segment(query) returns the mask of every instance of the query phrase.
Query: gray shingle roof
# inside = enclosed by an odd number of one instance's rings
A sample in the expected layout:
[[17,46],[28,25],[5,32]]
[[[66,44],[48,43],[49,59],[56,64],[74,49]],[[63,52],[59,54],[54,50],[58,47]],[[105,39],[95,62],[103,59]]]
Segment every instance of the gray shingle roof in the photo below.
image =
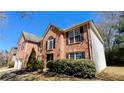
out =
[[40,41],[42,38],[35,35],[27,32],[23,32],[25,39],[26,40],[36,42],[40,42]]

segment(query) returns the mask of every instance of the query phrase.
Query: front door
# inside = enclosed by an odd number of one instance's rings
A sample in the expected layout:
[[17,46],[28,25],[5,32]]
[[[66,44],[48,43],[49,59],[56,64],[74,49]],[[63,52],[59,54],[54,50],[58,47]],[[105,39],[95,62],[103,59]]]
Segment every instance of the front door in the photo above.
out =
[[53,54],[47,54],[47,62],[53,60]]

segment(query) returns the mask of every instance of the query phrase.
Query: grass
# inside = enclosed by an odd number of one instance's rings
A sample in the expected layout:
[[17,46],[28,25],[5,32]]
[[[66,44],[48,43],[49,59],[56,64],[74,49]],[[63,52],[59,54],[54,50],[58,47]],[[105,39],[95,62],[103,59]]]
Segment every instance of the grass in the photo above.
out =
[[6,74],[1,77],[0,76],[0,80],[5,81],[96,81],[96,79],[95,78],[91,79],[87,79],[72,77],[73,76],[62,75],[51,72],[41,73],[36,72],[38,71],[32,72],[23,72],[23,70],[20,74],[20,72],[11,72],[11,76],[10,73],[8,75]]
[[109,81],[124,81],[124,67],[118,66],[110,66],[108,67],[100,73],[97,74],[96,77],[98,79]]
[[124,81],[124,67],[122,66],[118,67],[120,66],[110,66],[108,67],[100,73],[98,73],[96,74],[96,78],[90,79],[77,78],[72,76],[63,75],[54,73],[53,72],[41,73],[36,72],[38,71],[33,72],[19,71],[17,71],[5,74],[4,75],[0,77],[0,80],[17,81],[94,81],[98,80],[111,81]]

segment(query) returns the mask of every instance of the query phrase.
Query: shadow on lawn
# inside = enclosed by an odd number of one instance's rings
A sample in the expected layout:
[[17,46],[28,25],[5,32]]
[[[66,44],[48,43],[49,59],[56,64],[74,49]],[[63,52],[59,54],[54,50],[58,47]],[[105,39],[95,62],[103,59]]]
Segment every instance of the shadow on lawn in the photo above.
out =
[[96,78],[88,79],[79,78],[72,76],[70,76],[62,74],[58,74],[54,72],[41,72],[39,73],[38,71],[34,71],[22,70],[18,70],[20,71],[15,71],[8,73],[6,73],[1,76],[0,75],[0,80],[7,81],[40,81],[38,80],[43,81],[94,81],[95,80],[96,82]]
[[5,80],[3,81],[10,80],[15,80],[13,79],[20,75],[24,75],[30,72],[26,70],[17,70],[19,71],[8,72],[10,73],[5,73],[0,76],[0,80]]

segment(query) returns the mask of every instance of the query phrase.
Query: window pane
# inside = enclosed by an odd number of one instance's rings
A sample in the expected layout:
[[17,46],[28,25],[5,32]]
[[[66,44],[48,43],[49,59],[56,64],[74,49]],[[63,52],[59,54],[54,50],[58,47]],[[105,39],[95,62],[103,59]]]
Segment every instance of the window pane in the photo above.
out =
[[49,49],[52,49],[53,47],[53,41],[50,41],[49,44]]
[[76,59],[81,59],[82,57],[82,53],[80,52],[78,53],[76,53]]
[[72,38],[69,38],[69,43],[71,43],[69,44],[74,43],[74,37],[70,37]]
[[74,37],[74,32],[72,31],[70,32],[69,33],[69,37]]
[[53,49],[53,43],[54,45],[53,40],[52,38],[52,40],[48,40],[48,47],[47,45],[48,49]]
[[75,35],[79,35],[80,33],[80,29],[76,29],[75,31]]
[[74,53],[70,53],[70,59],[74,59]]
[[81,36],[79,35],[77,36],[75,36],[75,42],[80,42],[81,40]]

